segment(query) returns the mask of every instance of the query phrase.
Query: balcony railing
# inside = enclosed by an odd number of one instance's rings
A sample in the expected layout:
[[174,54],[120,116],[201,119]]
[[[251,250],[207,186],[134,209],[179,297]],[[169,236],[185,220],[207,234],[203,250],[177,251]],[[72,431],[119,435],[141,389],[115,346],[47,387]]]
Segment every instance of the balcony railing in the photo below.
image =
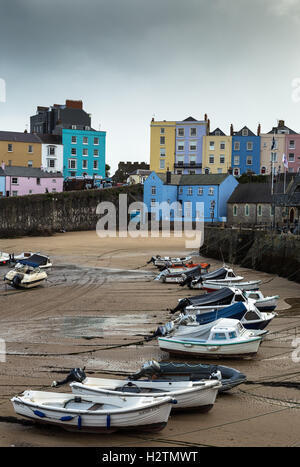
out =
[[202,163],[175,163],[174,166],[175,169],[202,169]]

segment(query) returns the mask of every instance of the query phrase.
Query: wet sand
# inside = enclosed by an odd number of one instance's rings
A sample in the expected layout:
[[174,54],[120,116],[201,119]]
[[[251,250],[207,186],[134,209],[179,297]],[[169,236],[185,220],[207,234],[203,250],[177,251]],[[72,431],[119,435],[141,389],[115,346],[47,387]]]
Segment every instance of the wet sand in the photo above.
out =
[[[215,405],[207,414],[188,413],[172,414],[165,429],[155,434],[131,432],[102,435],[66,432],[57,428],[41,427],[22,420],[14,411],[10,401],[11,397],[29,388],[54,391],[50,386],[53,380],[63,379],[72,367],[86,367],[86,373],[107,376],[114,374],[123,375],[138,370],[145,361],[152,359],[169,361],[169,354],[160,351],[156,341],[145,342],[143,338],[170,319],[169,309],[175,306],[179,298],[198,294],[199,290],[192,291],[175,285],[152,281],[158,271],[151,265],[145,264],[153,254],[180,255],[194,254],[193,259],[198,260],[197,251],[186,250],[184,238],[148,239],[115,238],[99,239],[94,232],[75,232],[46,237],[30,237],[0,241],[0,250],[10,252],[39,251],[50,256],[54,264],[46,284],[35,289],[22,291],[0,285],[0,338],[5,339],[7,350],[6,363],[1,363],[0,402],[0,446],[107,446],[112,447],[155,446],[159,447],[212,446],[300,446],[299,389],[268,385],[260,383],[296,381],[300,383],[300,364],[292,359],[293,340],[300,336],[300,285],[276,276],[234,266],[234,270],[248,279],[262,279],[261,289],[265,295],[280,294],[278,315],[269,326],[269,333],[253,359],[219,360],[215,362],[239,369],[247,375],[248,382],[217,398]],[[219,262],[210,260],[211,269],[220,266]],[[2,277],[8,269],[2,266],[0,273]],[[68,393],[69,387],[65,386],[61,390]]]

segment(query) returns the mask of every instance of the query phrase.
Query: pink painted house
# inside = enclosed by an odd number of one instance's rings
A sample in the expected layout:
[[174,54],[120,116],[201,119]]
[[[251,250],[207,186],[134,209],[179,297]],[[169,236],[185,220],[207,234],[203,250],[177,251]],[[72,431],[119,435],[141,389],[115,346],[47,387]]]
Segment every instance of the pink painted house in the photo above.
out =
[[300,166],[300,134],[288,134],[287,136],[286,134],[285,149],[285,155],[286,153],[288,163],[288,167],[287,171],[291,173],[295,173],[299,172]]
[[4,196],[19,196],[33,194],[39,194],[59,192],[63,192],[63,183],[64,179],[62,173],[58,172],[47,172],[38,168],[15,166],[6,166],[2,163],[0,171],[0,178],[5,181],[5,189],[2,191]]

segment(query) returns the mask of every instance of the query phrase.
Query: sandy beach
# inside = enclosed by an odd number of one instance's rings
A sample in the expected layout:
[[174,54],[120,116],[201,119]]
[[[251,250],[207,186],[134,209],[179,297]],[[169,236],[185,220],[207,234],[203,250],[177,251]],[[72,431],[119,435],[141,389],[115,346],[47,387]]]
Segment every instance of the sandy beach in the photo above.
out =
[[[184,238],[151,238],[147,239],[115,238],[101,239],[93,231],[56,234],[50,237],[34,237],[0,240],[0,250],[8,252],[39,251],[50,256],[54,266],[50,272],[46,284],[31,290],[17,290],[0,284],[0,337],[6,341],[6,362],[1,362],[0,403],[0,446],[109,446],[114,447],[155,446],[160,447],[213,446],[300,446],[299,389],[268,384],[274,382],[300,381],[299,361],[291,356],[295,349],[291,344],[300,334],[300,284],[272,275],[234,266],[234,270],[248,279],[261,279],[261,291],[266,295],[280,295],[278,314],[269,326],[269,332],[255,357],[250,359],[220,360],[214,362],[239,369],[247,375],[248,382],[223,395],[219,395],[212,410],[204,414],[192,412],[172,414],[166,427],[158,433],[119,432],[108,436],[66,432],[57,428],[40,427],[15,415],[10,398],[28,388],[54,391],[51,385],[53,380],[63,379],[71,368],[84,367],[88,375],[110,376],[114,374],[123,375],[136,371],[147,360],[175,360],[159,350],[156,340],[145,342],[144,337],[170,319],[169,309],[175,306],[178,299],[200,293],[174,285],[153,281],[157,271],[153,266],[146,264],[152,255],[193,255],[193,259],[208,261],[212,270],[221,265],[218,261],[199,258],[196,250],[186,250]],[[4,266],[0,268],[1,278],[8,269]],[[69,387],[65,386],[62,391],[69,392]],[[188,359],[175,359],[182,362]]]

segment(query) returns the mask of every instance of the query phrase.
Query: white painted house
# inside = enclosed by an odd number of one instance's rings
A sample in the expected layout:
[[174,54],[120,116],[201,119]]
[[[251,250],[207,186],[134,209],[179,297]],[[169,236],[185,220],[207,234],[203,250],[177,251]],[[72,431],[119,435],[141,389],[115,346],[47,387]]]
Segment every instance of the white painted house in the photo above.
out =
[[39,134],[38,136],[41,141],[42,145],[42,158],[41,165],[43,169],[48,172],[59,172],[63,173],[63,150],[62,139],[60,135],[56,135],[48,134],[43,135]]

